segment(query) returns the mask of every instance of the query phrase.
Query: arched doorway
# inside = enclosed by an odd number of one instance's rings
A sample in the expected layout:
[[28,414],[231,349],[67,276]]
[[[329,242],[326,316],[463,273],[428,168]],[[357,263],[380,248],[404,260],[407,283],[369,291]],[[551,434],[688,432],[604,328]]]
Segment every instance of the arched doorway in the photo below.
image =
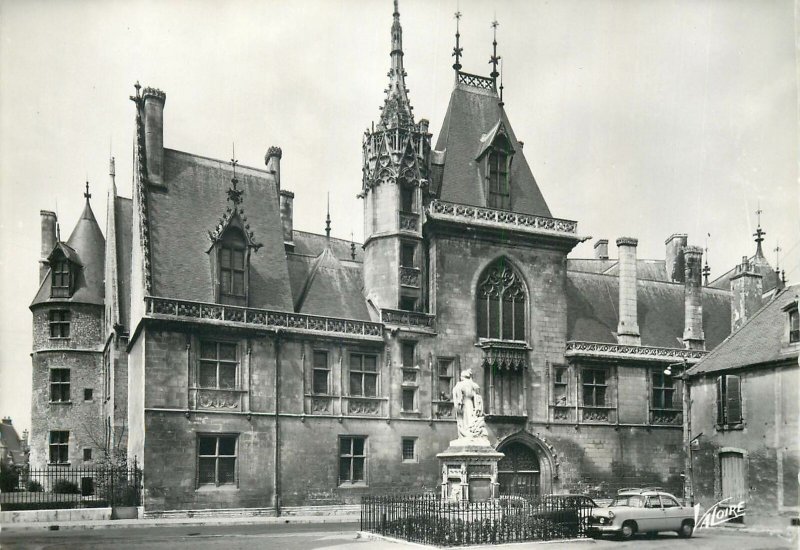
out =
[[503,446],[500,450],[506,455],[498,464],[498,482],[501,495],[516,494],[522,494],[537,495],[541,494],[541,471],[540,458],[535,450],[524,443],[516,441]]

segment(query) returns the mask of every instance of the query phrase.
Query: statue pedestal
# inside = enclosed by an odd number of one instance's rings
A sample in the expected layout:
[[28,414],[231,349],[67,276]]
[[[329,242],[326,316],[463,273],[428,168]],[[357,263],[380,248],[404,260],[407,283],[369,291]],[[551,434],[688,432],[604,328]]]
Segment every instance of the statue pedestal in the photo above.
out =
[[484,436],[479,438],[461,438],[450,442],[450,446],[443,452],[436,455],[440,461],[442,474],[441,487],[443,500],[481,502],[499,497],[497,477],[497,464],[505,455],[495,450]]

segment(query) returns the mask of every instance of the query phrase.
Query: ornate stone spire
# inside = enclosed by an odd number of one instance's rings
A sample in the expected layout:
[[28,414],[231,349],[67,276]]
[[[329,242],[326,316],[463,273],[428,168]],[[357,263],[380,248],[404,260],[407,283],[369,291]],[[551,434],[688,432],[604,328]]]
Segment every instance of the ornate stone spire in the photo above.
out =
[[412,111],[405,82],[406,72],[403,65],[402,30],[398,5],[398,1],[394,0],[393,23],[391,29],[391,67],[388,74],[390,80],[386,92],[386,97],[378,125],[378,129],[389,129],[399,127],[410,127],[414,123]]

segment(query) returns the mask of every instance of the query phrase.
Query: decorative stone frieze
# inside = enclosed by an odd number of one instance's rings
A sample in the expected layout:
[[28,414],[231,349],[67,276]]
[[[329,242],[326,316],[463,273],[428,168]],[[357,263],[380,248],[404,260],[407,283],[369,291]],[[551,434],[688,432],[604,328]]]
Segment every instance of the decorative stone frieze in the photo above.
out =
[[566,344],[565,356],[570,357],[595,357],[652,360],[667,361],[686,360],[690,363],[696,362],[706,355],[707,351],[672,348],[668,348],[587,342],[571,341]]
[[435,315],[425,313],[388,309],[381,309],[381,321],[386,324],[399,325],[411,327],[417,327],[433,329],[435,326]]
[[475,206],[452,203],[433,199],[427,209],[427,216],[433,219],[446,219],[481,225],[532,233],[552,235],[562,235],[577,238],[577,222],[575,221],[526,214]]

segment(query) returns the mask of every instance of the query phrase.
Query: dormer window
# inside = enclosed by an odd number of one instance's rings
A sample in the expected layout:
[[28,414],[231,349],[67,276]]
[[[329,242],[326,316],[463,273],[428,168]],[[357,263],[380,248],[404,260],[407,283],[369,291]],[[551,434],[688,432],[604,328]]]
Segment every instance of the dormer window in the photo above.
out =
[[789,330],[789,343],[792,344],[800,342],[800,312],[796,307],[788,312]]
[[500,150],[493,150],[488,157],[488,176],[489,182],[488,207],[506,210],[510,209],[510,194],[508,173],[509,155]]
[[246,306],[247,302],[248,268],[249,264],[249,250],[243,234],[237,227],[230,227],[223,235],[216,245],[218,288],[218,303]]
[[70,263],[65,259],[61,259],[53,262],[51,269],[52,270],[51,293],[51,297],[71,297],[72,278],[71,275]]

